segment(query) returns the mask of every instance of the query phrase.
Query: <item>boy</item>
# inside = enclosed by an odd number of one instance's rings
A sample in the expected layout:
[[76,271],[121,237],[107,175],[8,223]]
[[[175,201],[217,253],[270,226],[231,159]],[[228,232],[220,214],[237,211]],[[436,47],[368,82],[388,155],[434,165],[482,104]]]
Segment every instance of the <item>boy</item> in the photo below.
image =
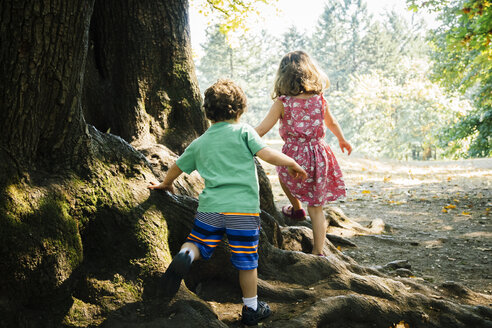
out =
[[174,192],[172,182],[183,172],[190,173],[196,169],[205,181],[205,187],[199,198],[199,204],[193,229],[180,251],[174,258],[164,275],[164,291],[170,296],[174,296],[179,289],[182,279],[189,269],[193,260],[200,258],[209,259],[225,232],[228,238],[231,250],[231,262],[239,271],[239,280],[243,296],[242,322],[248,325],[254,325],[271,314],[268,304],[257,300],[257,278],[259,229],[260,223],[259,188],[254,157],[256,155],[265,161],[274,165],[287,166],[290,175],[304,179],[307,173],[291,158],[266,146],[252,127],[238,122],[240,117],[246,110],[246,96],[240,87],[230,80],[220,80],[205,91],[204,107],[207,118],[212,122],[211,127],[201,136],[192,142],[169,170],[163,182],[158,185],[152,183],[149,189],[161,189]]

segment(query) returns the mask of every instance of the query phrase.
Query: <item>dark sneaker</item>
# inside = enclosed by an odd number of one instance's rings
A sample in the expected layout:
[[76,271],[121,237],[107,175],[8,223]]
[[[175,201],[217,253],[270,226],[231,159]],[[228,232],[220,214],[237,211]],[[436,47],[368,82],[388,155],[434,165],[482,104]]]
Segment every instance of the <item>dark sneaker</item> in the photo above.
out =
[[163,291],[164,295],[168,297],[172,297],[176,294],[179,289],[181,282],[183,278],[188,272],[191,266],[192,261],[190,256],[188,252],[183,252],[176,255],[167,269],[163,276]]
[[243,323],[250,326],[255,325],[261,320],[270,316],[271,312],[271,311],[268,304],[264,302],[260,301],[258,301],[258,306],[256,311],[244,305],[242,309],[242,323]]

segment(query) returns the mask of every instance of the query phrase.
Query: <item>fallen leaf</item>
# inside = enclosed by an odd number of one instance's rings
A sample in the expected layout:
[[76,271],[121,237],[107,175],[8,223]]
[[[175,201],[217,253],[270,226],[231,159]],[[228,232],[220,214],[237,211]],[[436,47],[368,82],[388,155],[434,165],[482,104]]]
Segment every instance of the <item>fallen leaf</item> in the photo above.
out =
[[388,176],[383,178],[383,182],[389,182],[391,180],[391,176]]
[[443,208],[442,211],[444,213],[448,213],[447,209]]
[[406,324],[403,320],[401,321],[397,324],[393,324],[390,328],[410,328],[410,326],[407,322]]
[[452,209],[456,208],[456,205],[452,204],[449,204],[443,208],[448,209]]
[[341,246],[337,246],[337,248],[336,246],[337,250],[341,251],[341,249],[342,251]]
[[369,194],[372,192],[369,190],[362,190],[362,194]]
[[448,182],[452,180],[451,179],[453,178],[449,177],[447,179]]
[[459,200],[457,199],[453,199],[454,202],[459,203]]
[[462,211],[462,213],[460,214],[467,216],[471,215],[471,213],[469,212]]

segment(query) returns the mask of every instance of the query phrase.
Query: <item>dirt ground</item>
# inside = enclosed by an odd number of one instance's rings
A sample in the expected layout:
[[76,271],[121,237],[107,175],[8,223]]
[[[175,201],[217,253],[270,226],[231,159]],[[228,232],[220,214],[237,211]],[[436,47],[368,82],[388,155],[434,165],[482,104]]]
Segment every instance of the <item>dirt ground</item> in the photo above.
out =
[[[492,159],[480,159],[457,161],[417,161],[405,162],[370,159],[354,154],[347,156],[335,151],[338,160],[343,172],[347,189],[347,197],[327,205],[340,209],[349,218],[365,226],[369,225],[373,220],[380,219],[385,223],[382,233],[362,235],[340,229],[328,232],[344,236],[358,246],[356,247],[341,246],[341,250],[361,264],[381,268],[391,275],[409,276],[432,286],[448,281],[455,281],[477,292],[488,294],[492,293]],[[276,203],[280,207],[289,203],[280,187],[274,167],[263,162],[264,167],[271,181]],[[408,261],[407,270],[384,267],[387,263],[400,260]],[[280,150],[280,144],[273,142],[272,146]]]
[[[349,157],[334,150],[343,172],[347,188],[347,197],[327,205],[341,211],[355,224],[364,229],[366,233],[357,232],[353,229],[328,228],[328,233],[339,235],[356,244],[356,248],[339,244],[339,249],[362,265],[374,267],[391,276],[409,277],[436,289],[444,282],[454,281],[476,292],[492,295],[492,159],[456,161],[404,162],[371,159],[353,154]],[[240,323],[241,303],[239,297],[240,291],[218,283],[206,284],[197,289],[197,294],[209,303],[222,321],[232,328],[244,326]],[[263,327],[280,326],[283,321],[300,314],[311,306],[311,301],[287,302],[266,298],[273,312],[272,316],[259,324]],[[289,203],[279,184],[274,166],[261,162],[271,182],[276,204],[280,208]],[[321,285],[310,286],[318,299],[332,295],[323,286]],[[281,142],[270,142],[270,146],[280,150]],[[267,281],[280,288],[289,286],[279,282]],[[364,227],[382,220],[385,225],[373,225],[370,230]],[[391,327],[407,327],[402,321],[399,325],[395,322]],[[394,261],[401,261],[400,265],[392,266],[387,264]],[[491,304],[486,300],[484,304]]]

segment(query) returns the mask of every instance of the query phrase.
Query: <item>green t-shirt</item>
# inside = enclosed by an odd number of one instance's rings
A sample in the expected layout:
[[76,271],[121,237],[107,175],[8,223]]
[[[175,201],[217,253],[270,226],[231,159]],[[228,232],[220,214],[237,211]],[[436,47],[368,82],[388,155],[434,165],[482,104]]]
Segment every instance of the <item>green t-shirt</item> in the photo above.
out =
[[196,169],[205,181],[205,187],[199,198],[198,212],[229,212],[260,213],[259,188],[254,156],[257,152],[266,146],[253,128],[249,125],[240,123],[232,124],[225,122],[219,122],[214,124],[201,136],[190,144],[176,162],[177,166],[184,172],[189,173]]

